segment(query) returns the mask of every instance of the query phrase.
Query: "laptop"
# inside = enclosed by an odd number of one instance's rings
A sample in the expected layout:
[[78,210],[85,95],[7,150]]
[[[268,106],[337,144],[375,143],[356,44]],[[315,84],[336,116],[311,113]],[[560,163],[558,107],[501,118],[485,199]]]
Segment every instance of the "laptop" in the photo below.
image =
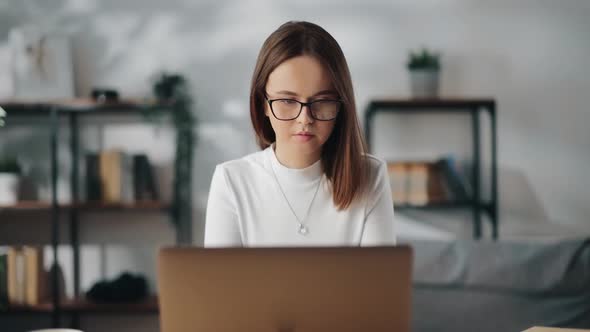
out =
[[158,256],[158,282],[161,332],[301,332],[332,331],[409,332],[410,326],[412,252],[408,246],[390,247],[302,248],[217,248],[213,249],[182,247],[161,249]]

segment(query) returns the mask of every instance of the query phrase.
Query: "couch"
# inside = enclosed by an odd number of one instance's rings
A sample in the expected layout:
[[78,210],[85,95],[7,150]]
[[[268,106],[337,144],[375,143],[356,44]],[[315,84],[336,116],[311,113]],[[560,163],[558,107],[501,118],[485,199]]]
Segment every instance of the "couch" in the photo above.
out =
[[578,239],[555,241],[548,243],[462,240],[446,241],[400,240],[414,248],[412,322],[412,330],[416,332],[439,331],[459,332],[464,331],[496,332],[501,331],[522,331],[535,325],[577,328],[590,328],[590,239]]

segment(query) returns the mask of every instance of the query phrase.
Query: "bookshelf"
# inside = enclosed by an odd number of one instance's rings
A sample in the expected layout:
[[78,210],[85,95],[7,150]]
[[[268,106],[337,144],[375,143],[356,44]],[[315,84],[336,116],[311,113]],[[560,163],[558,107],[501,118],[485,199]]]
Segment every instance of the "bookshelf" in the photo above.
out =
[[[365,114],[365,132],[366,140],[370,151],[371,147],[372,123],[375,116],[380,113],[424,114],[433,113],[462,113],[467,114],[471,117],[473,146],[472,153],[473,164],[470,178],[473,189],[473,197],[466,201],[439,203],[415,206],[407,204],[396,206],[396,210],[421,209],[429,210],[448,209],[471,209],[473,214],[474,238],[478,239],[482,238],[482,214],[488,214],[491,223],[493,239],[497,239],[499,223],[498,208],[497,163],[497,133],[496,104],[494,99],[488,98],[421,98],[417,99],[411,98],[381,98],[369,101]],[[488,113],[490,120],[490,150],[491,154],[490,163],[491,175],[490,184],[490,201],[484,202],[481,197],[481,181],[482,171],[481,140],[482,136],[480,122],[480,113]]]
[[[83,202],[80,197],[79,186],[80,175],[79,170],[80,149],[79,144],[79,118],[86,115],[99,116],[138,115],[143,112],[160,111],[172,112],[174,106],[174,102],[157,102],[153,100],[120,100],[116,102],[98,103],[91,99],[81,98],[68,100],[42,101],[12,100],[0,101],[0,105],[8,114],[7,119],[36,117],[35,118],[47,119],[50,129],[49,145],[51,160],[51,202],[23,201],[7,206],[0,206],[0,216],[4,214],[16,214],[26,212],[47,212],[51,225],[51,244],[53,251],[53,262],[58,263],[57,248],[60,241],[60,215],[67,214],[69,225],[69,241],[73,254],[73,278],[75,299],[71,300],[61,299],[56,268],[51,280],[52,295],[49,302],[33,306],[11,306],[0,314],[18,314],[43,313],[52,315],[53,327],[61,327],[61,316],[65,313],[72,314],[72,327],[79,327],[79,313],[158,313],[157,297],[151,297],[142,302],[122,304],[100,304],[88,302],[80,294],[80,245],[79,241],[80,215],[86,212],[113,211],[122,212],[148,212],[168,214],[176,227],[176,243],[191,242],[185,233],[190,233],[180,225],[189,225],[191,221],[181,220],[180,214],[174,214],[172,208],[174,204],[157,201],[145,201],[128,204],[116,204],[96,202]],[[70,176],[71,204],[61,204],[57,203],[57,165],[58,157],[57,135],[65,117],[69,131],[69,149],[72,167]]]

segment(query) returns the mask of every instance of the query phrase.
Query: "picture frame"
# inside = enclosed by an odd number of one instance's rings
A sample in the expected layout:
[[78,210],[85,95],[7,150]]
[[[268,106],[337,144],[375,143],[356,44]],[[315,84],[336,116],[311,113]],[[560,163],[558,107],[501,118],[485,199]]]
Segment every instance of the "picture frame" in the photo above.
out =
[[13,82],[13,93],[15,99],[36,100],[69,99],[74,98],[73,66],[70,39],[67,35],[51,32],[42,31],[34,26],[23,26],[11,29],[9,33],[9,40],[11,51],[11,62]]

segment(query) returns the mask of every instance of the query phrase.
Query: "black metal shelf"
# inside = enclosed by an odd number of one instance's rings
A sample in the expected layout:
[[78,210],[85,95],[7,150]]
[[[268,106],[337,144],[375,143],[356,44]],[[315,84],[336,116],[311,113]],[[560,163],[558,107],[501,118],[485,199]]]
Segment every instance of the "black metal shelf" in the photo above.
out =
[[[365,113],[365,132],[367,144],[371,148],[371,127],[374,116],[379,113],[425,114],[430,113],[461,113],[470,114],[472,121],[473,157],[473,164],[471,177],[473,188],[473,199],[469,202],[455,202],[431,204],[425,206],[407,205],[395,205],[396,209],[428,209],[469,208],[473,211],[474,237],[478,239],[482,237],[482,228],[481,221],[482,213],[486,213],[489,217],[492,225],[492,238],[498,239],[499,216],[498,211],[497,162],[497,133],[496,104],[494,99],[490,98],[416,98],[412,99],[398,98],[385,98],[370,100]],[[483,202],[481,196],[481,152],[480,145],[481,139],[480,116],[481,111],[487,112],[490,118],[491,172],[491,190],[489,202]]]
[[[53,259],[55,263],[59,262],[57,255],[57,247],[61,243],[59,238],[60,230],[59,216],[63,212],[67,212],[69,219],[70,241],[73,251],[74,279],[74,296],[80,296],[79,214],[84,211],[113,210],[126,211],[169,210],[170,205],[161,203],[134,204],[130,205],[120,204],[105,204],[85,203],[80,201],[78,189],[79,171],[79,117],[87,115],[100,116],[111,116],[140,114],[147,111],[158,111],[169,112],[173,110],[174,101],[159,102],[152,100],[128,100],[122,99],[118,101],[101,103],[92,99],[80,98],[81,99],[46,101],[24,100],[8,100],[0,101],[0,106],[6,111],[8,120],[15,117],[45,117],[49,119],[50,130],[51,180],[51,193],[52,201],[43,203],[35,202],[22,203],[5,209],[11,212],[28,211],[34,210],[41,211],[48,210],[51,214],[51,243],[53,250]],[[71,204],[62,205],[57,202],[57,165],[58,155],[57,138],[61,117],[67,117],[70,130],[70,149],[72,169],[70,176],[70,181],[72,196]],[[39,306],[15,308],[16,312],[47,312],[51,314],[54,327],[60,327],[61,318],[63,311],[69,311],[73,313],[71,325],[76,328],[79,324],[79,318],[75,313],[80,312],[81,301],[61,301],[58,280],[58,269],[53,269],[51,302]],[[176,232],[177,242],[180,241],[181,232],[178,228]],[[87,303],[85,308],[98,308]],[[179,221],[175,220],[174,225],[180,225]]]

